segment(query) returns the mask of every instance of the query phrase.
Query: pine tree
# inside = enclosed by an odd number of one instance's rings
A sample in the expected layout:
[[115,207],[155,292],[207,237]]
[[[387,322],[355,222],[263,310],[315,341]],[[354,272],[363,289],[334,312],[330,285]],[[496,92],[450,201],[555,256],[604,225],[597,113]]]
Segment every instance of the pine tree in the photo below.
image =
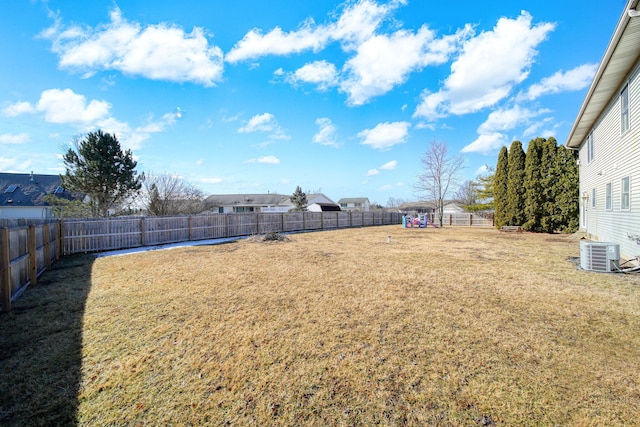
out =
[[525,176],[524,180],[525,196],[525,221],[523,224],[523,228],[530,231],[541,231],[541,220],[544,213],[544,191],[541,180],[542,176],[541,158],[542,154],[542,146],[545,140],[542,138],[537,138],[529,142],[525,162]]
[[83,140],[77,141],[75,149],[71,148],[63,155],[63,159],[67,173],[61,176],[62,186],[71,191],[86,194],[89,198],[90,207],[94,216],[106,216],[109,209],[140,191],[143,177],[137,175],[135,168],[137,164],[130,150],[123,152],[115,135],[98,131],[89,133]]
[[295,191],[291,197],[290,195],[290,201],[294,204],[294,208],[290,209],[290,212],[302,212],[307,210],[307,199],[306,195],[302,190],[300,186],[297,186]]
[[507,191],[508,185],[508,153],[507,148],[503,146],[499,152],[498,159],[494,176],[493,192],[494,198],[494,209],[495,207],[494,220],[495,226],[498,228],[506,224]]
[[525,201],[524,180],[525,154],[520,141],[513,141],[509,150],[508,161],[508,172],[507,195],[506,215],[505,220],[507,225],[519,226],[523,224],[525,219]]
[[542,169],[541,182],[544,197],[543,214],[541,221],[542,231],[553,233],[556,229],[558,225],[556,221],[558,217],[558,207],[556,203],[557,195],[557,183],[561,174],[556,167],[556,161],[557,143],[555,138],[551,137],[542,144],[541,169]]
[[566,233],[572,233],[578,230],[579,226],[579,175],[575,152],[564,147],[560,146],[557,151],[556,158],[556,169],[561,172],[556,183],[556,204],[558,208],[555,221],[558,226],[558,231]]

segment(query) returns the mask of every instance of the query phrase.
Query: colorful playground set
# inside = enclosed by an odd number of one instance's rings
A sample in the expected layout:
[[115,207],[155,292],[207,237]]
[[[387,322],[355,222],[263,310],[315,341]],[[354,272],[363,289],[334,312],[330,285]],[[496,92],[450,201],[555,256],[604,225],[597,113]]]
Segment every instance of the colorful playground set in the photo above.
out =
[[429,224],[436,229],[437,227],[429,218],[427,214],[418,214],[417,216],[403,215],[402,220],[402,226],[405,228],[411,228],[415,227],[422,228],[426,228]]

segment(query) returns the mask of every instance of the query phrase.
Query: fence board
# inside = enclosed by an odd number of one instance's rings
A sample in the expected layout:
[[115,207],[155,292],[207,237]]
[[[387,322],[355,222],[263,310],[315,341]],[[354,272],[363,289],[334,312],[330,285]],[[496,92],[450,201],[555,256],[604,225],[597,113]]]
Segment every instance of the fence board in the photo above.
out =
[[52,260],[60,256],[55,249],[60,247],[56,240],[58,236],[56,232],[56,226],[50,226],[50,222],[37,221],[37,224],[0,229],[0,236],[2,240],[0,250],[0,290],[2,307],[2,311],[10,311],[12,302],[31,284],[35,284],[38,278],[51,264]]

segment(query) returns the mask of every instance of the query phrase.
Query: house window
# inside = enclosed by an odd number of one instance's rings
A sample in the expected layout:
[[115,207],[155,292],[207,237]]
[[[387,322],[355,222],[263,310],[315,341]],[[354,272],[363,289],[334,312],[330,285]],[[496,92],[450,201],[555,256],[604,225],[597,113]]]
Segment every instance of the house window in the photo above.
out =
[[624,177],[621,181],[621,209],[629,210],[630,206],[630,196],[629,177]]
[[587,159],[588,163],[592,162],[594,158],[594,142],[593,133],[590,133],[587,138]]
[[592,188],[591,195],[591,206],[592,208],[596,208],[596,189],[594,188]]
[[605,209],[610,210],[612,209],[612,184],[607,182],[606,187],[606,196]]
[[12,193],[17,189],[17,185],[9,185],[9,186],[5,191],[5,193]]
[[233,209],[234,213],[249,213],[254,212],[254,207],[234,207]]
[[621,99],[621,133],[623,133],[629,129],[629,108],[628,89],[628,85],[625,85],[620,95]]

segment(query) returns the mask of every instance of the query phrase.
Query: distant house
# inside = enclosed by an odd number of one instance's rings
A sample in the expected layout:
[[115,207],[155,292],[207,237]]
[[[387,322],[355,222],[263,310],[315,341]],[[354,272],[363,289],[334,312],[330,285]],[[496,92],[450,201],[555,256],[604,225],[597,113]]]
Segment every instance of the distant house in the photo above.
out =
[[343,198],[338,201],[338,204],[343,211],[349,211],[370,212],[370,203],[368,198]]
[[44,197],[50,194],[69,199],[73,199],[72,194],[61,186],[61,181],[59,175],[42,175],[26,174],[0,173],[0,218],[20,218],[39,219],[54,218],[53,208],[49,204],[44,201]]
[[[399,209],[401,213],[402,212],[417,214],[427,213],[431,214],[435,212],[435,203],[431,201],[420,201],[418,202],[406,202],[400,205]],[[443,214],[447,215],[450,214],[463,213],[464,209],[456,202],[451,201],[447,202],[446,200],[443,209]]]
[[[233,194],[211,195],[205,199],[204,203],[207,210],[219,213],[274,213],[287,212],[295,207],[291,200],[291,196],[272,193],[266,194]],[[316,204],[336,204],[322,193],[307,194],[307,207]]]
[[234,194],[212,195],[206,198],[204,203],[206,208],[210,211],[215,211],[219,213],[268,213],[287,212],[294,207],[289,195],[283,195],[272,193],[266,194]]
[[567,139],[566,147],[578,150],[580,197],[580,228],[592,240],[620,244],[620,255],[629,259],[640,254],[640,144],[640,23],[639,0],[628,0]]

